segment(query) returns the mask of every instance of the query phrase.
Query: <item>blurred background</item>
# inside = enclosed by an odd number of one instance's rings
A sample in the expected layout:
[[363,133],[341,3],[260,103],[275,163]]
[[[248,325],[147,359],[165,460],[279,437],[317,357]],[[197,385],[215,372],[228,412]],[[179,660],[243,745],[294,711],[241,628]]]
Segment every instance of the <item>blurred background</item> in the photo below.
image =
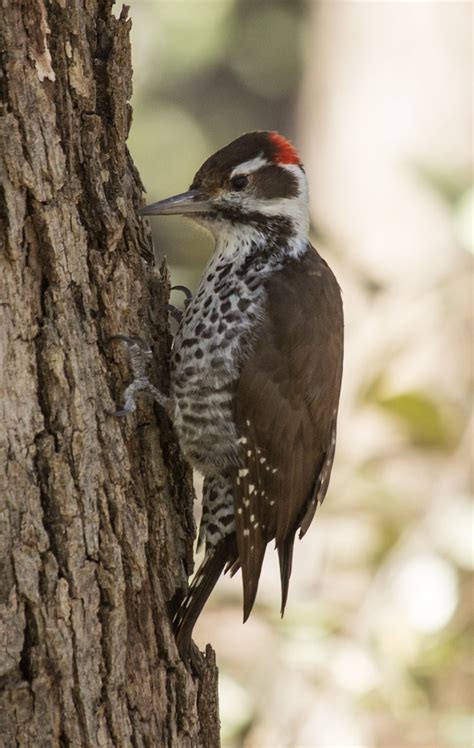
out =
[[[472,506],[469,499],[472,439],[472,232],[473,224],[472,151],[472,4],[468,2],[343,2],[236,0],[129,0],[133,22],[134,116],[129,145],[151,202],[186,189],[199,165],[212,152],[247,130],[276,128],[293,140],[303,156],[310,184],[313,240],[335,271],[343,290],[346,319],[346,356],[336,461],[329,493],[303,543],[297,543],[287,615],[279,620],[279,577],[276,554],[268,551],[256,606],[250,620],[242,627],[240,577],[220,581],[195,631],[200,646],[211,640],[218,655],[223,742],[224,748],[466,748],[473,745],[472,690]],[[210,238],[181,217],[152,221],[157,253],[167,257],[173,282],[195,287],[212,247]]]

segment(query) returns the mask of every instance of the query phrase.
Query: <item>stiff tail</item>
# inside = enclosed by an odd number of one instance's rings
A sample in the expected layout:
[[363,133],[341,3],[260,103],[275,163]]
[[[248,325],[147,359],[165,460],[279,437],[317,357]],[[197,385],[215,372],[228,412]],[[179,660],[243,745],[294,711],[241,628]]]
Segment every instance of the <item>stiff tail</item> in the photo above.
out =
[[295,534],[293,531],[278,548],[281,582],[281,616],[283,617],[287,600],[290,576],[291,576],[293,552]]
[[173,621],[177,646],[183,660],[187,660],[189,656],[192,633],[195,624],[208,598],[219,578],[226,564],[234,562],[236,555],[235,536],[229,536],[219,542],[212,553],[207,555],[197,571],[186,595],[175,615]]
[[249,616],[254,604],[258,588],[259,580],[264,557],[267,543],[261,537],[255,534],[253,540],[253,544],[245,543],[243,549],[242,558],[239,557],[242,569],[243,593],[243,622],[245,623]]

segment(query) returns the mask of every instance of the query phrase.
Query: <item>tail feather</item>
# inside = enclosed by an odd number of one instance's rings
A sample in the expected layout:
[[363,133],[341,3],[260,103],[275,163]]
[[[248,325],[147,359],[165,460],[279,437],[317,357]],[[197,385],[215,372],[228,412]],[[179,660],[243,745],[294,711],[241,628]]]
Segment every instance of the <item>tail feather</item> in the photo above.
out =
[[254,604],[258,588],[259,580],[267,543],[261,537],[255,534],[253,540],[253,545],[244,544],[242,558],[239,553],[239,559],[242,569],[243,593],[243,622],[245,623],[249,616]]
[[282,545],[278,546],[281,583],[281,616],[283,617],[287,601],[289,584],[291,574],[295,534],[293,531],[284,541]]
[[229,536],[221,541],[215,548],[213,552],[207,555],[197,571],[186,595],[175,615],[173,621],[177,646],[183,660],[188,660],[192,634],[196,622],[207,600],[218,580],[226,564],[234,562],[236,553],[234,536]]

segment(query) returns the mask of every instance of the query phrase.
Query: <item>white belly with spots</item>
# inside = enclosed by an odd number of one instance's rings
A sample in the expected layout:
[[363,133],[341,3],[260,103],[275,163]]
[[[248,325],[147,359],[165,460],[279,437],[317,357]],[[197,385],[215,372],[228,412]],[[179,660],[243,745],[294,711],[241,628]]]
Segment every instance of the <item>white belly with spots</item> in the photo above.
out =
[[174,342],[172,360],[172,392],[175,402],[173,421],[185,456],[198,469],[205,474],[213,473],[234,462],[238,445],[232,410],[233,395],[244,356],[252,342],[253,332],[257,326],[265,292],[260,283],[256,283],[254,274],[238,277],[235,266],[225,257],[216,256],[207,267],[195,296],[187,308]]

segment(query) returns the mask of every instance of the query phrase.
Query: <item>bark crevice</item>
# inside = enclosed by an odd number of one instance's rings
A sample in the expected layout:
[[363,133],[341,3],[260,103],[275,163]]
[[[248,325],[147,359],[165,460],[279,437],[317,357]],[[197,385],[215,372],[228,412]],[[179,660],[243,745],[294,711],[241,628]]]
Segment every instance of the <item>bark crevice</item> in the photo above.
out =
[[179,659],[169,618],[192,570],[193,498],[190,470],[183,460],[168,418],[145,399],[125,421],[109,417],[130,375],[125,352],[106,343],[115,333],[141,334],[152,344],[155,354],[150,375],[161,388],[167,389],[170,340],[167,317],[169,282],[166,268],[155,269],[149,229],[138,216],[142,186],[125,144],[130,124],[131,64],[127,14],[111,16],[111,3],[95,0],[85,5],[37,3],[33,16],[24,4],[10,3],[3,8],[0,44],[0,311],[2,332],[0,378],[0,562],[0,733],[4,746],[180,746],[218,746],[217,673],[212,655],[208,653],[201,678],[189,672]]

